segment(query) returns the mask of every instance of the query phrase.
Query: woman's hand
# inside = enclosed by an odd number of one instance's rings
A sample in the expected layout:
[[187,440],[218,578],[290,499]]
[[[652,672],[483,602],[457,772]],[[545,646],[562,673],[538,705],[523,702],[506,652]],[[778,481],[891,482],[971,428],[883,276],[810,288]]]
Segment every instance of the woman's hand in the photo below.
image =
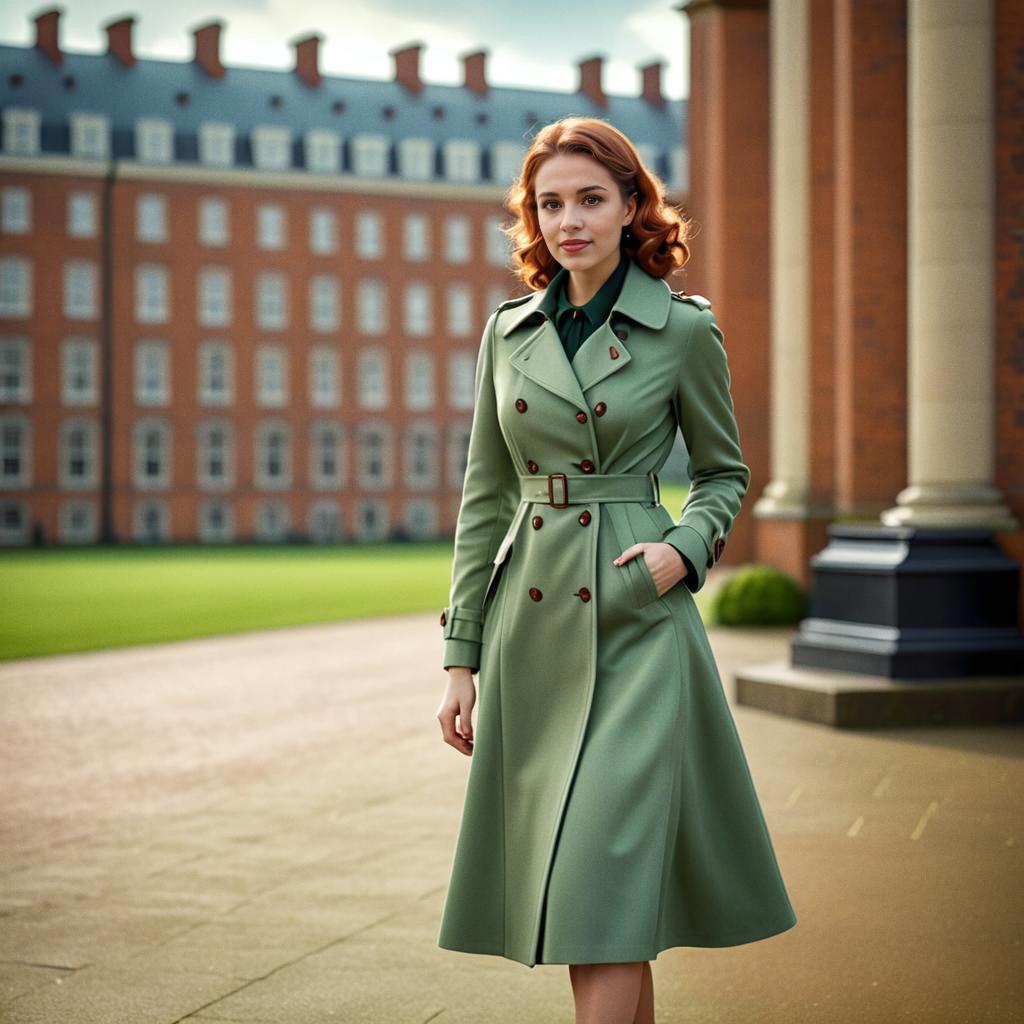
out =
[[[469,667],[453,666],[448,668],[449,681],[436,716],[441,724],[444,741],[468,756],[472,754],[473,742],[472,710],[476,700],[476,689],[474,684],[472,671]],[[460,723],[456,727],[456,715]]]
[[617,565],[623,565],[630,559],[643,554],[647,567],[654,582],[659,598],[687,574],[686,564],[678,550],[667,542],[638,542],[624,550],[613,562]]

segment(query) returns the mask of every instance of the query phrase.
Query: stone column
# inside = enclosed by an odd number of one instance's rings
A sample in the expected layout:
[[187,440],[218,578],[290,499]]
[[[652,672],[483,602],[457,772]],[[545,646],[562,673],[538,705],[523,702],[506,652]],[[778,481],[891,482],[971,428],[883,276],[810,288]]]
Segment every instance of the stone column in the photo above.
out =
[[994,229],[995,199],[994,0],[908,0],[909,171],[908,392],[908,485],[880,518],[888,525],[1015,529],[1019,526],[995,484],[995,302]]

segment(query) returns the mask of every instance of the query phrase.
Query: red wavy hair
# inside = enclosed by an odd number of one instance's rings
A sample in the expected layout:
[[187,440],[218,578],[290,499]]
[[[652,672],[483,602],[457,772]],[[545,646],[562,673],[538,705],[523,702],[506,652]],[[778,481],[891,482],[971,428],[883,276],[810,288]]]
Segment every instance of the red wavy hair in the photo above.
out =
[[682,268],[691,256],[687,244],[689,220],[684,218],[682,211],[666,202],[664,182],[643,163],[634,145],[627,136],[608,122],[598,118],[571,116],[553,122],[540,129],[527,150],[520,173],[505,196],[505,206],[515,219],[513,224],[503,229],[512,242],[516,276],[533,291],[545,288],[561,266],[548,250],[539,227],[535,194],[536,175],[542,163],[555,154],[580,153],[588,155],[603,165],[619,186],[625,201],[634,191],[637,195],[637,209],[631,224],[624,230],[622,242],[624,252],[653,277],[661,278]]

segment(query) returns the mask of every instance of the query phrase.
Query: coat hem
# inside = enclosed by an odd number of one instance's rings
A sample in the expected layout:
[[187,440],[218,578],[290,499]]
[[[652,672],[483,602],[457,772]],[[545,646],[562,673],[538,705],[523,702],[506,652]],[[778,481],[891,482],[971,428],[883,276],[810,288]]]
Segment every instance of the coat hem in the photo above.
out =
[[557,959],[530,961],[508,951],[503,947],[472,943],[438,942],[438,947],[452,951],[483,955],[499,956],[530,967],[538,965],[558,965],[600,963],[625,963],[655,960],[661,952],[674,948],[722,948],[743,945],[762,940],[784,933],[796,925],[799,920],[794,916],[788,923],[765,930],[738,932],[723,936],[699,935],[682,935],[663,940],[654,947],[648,946],[630,949],[588,946],[560,953]]

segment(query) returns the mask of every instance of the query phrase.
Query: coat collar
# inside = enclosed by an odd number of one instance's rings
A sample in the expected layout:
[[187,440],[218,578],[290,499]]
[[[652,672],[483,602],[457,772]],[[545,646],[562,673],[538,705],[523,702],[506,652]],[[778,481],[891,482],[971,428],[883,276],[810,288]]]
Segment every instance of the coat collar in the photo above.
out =
[[666,282],[648,275],[636,262],[631,261],[622,289],[607,319],[584,342],[570,362],[552,319],[560,274],[566,273],[563,267],[546,289],[537,292],[525,302],[516,307],[508,325],[500,333],[508,338],[517,327],[527,324],[534,327],[508,355],[509,363],[531,380],[583,410],[590,409],[584,392],[628,365],[632,358],[625,343],[629,331],[610,326],[617,313],[651,329],[662,329],[668,321],[672,294]]
[[[664,327],[668,320],[671,301],[671,291],[667,283],[648,274],[634,260],[630,259],[627,273],[618,298],[612,308],[610,316],[614,317],[617,313],[649,328],[659,330]],[[556,274],[546,288],[535,292],[527,301],[516,307],[502,331],[502,336],[507,337],[525,321],[540,311],[548,320],[552,319],[561,279],[567,272],[563,266]]]

